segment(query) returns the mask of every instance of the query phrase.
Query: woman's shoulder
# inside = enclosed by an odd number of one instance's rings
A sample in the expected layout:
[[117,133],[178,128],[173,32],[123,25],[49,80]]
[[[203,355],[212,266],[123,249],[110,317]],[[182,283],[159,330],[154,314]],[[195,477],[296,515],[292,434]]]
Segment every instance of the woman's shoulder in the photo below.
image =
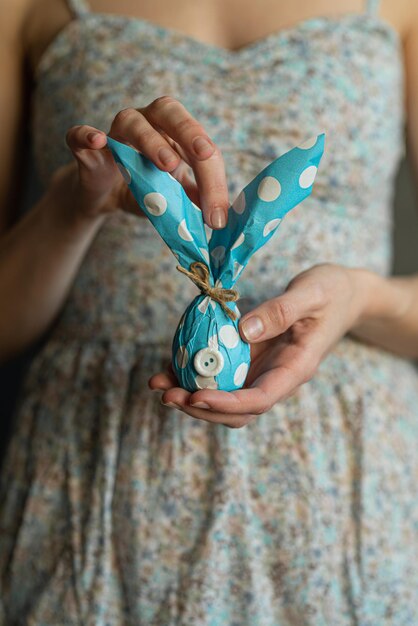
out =
[[2,0],[0,3],[0,45],[9,47],[15,45],[22,46],[22,36],[27,14],[32,1],[33,0]]
[[59,32],[73,18],[67,0],[17,0],[26,4],[22,28],[22,37],[25,49],[25,54],[32,72],[35,68],[44,51]]
[[384,19],[394,26],[400,35],[402,40],[405,40],[412,29],[418,25],[418,0],[380,0],[380,6],[378,7],[379,15]]

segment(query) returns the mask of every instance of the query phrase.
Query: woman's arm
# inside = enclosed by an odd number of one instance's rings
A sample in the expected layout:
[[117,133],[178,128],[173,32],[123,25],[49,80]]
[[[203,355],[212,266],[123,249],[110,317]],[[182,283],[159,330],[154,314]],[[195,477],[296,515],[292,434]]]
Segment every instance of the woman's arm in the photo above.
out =
[[[124,181],[106,144],[105,133],[88,125],[74,126],[67,131],[66,140],[75,160],[54,173],[42,198],[17,224],[16,190],[20,181],[14,176],[23,151],[20,140],[26,122],[24,102],[27,97],[24,67],[28,47],[27,24],[31,22],[31,11],[37,10],[31,0],[5,0],[0,6],[0,55],[2,60],[0,76],[0,126],[3,132],[0,147],[0,362],[14,356],[27,347],[47,330],[60,310],[91,241],[108,213],[120,209],[140,215],[141,211]],[[222,227],[229,204],[224,165],[219,149],[210,139],[204,129],[176,99],[165,96],[158,98],[139,111],[130,107],[116,114],[109,133],[114,138],[132,145],[153,161],[160,169],[171,172],[181,183],[193,201],[202,206],[204,217],[216,228]],[[186,163],[192,168],[200,187],[187,175]],[[197,138],[206,139],[204,148],[195,142]],[[152,122],[164,131],[165,137],[153,127]]]
[[349,334],[362,340],[385,349],[399,355],[418,360],[418,275],[384,278],[367,270],[359,269],[349,269],[358,293],[363,293],[362,299],[364,303],[363,310],[356,323],[351,327]]
[[4,361],[26,347],[44,332],[61,306],[73,278],[90,242],[102,220],[101,216],[83,217],[75,212],[67,198],[65,204],[50,192],[45,194],[35,207],[16,224],[12,226],[17,220],[19,162],[23,160],[22,139],[26,125],[24,100],[27,95],[25,80],[24,24],[29,7],[29,0],[8,0],[0,4],[0,56],[2,60],[0,76],[0,123],[2,131],[2,139],[0,143],[0,361]]
[[[364,340],[406,357],[418,358],[418,275],[393,277],[386,279],[366,271],[357,271],[356,276],[359,287],[367,297],[364,313],[356,325],[351,329],[350,334]],[[411,1],[409,15],[409,27],[404,39],[405,79],[406,92],[405,96],[407,125],[407,140],[415,182],[418,189],[418,8],[415,0]]]
[[2,238],[0,246],[0,362],[8,359],[24,349],[45,332],[61,307],[83,258],[95,234],[103,221],[104,216],[84,217],[76,213],[69,202],[59,201],[53,195],[46,194],[21,221]]
[[[52,306],[53,297],[62,302],[60,291],[65,293],[69,282],[90,240],[95,228],[92,223],[87,227],[67,218],[69,213],[60,212],[50,198],[45,198],[23,219],[15,227],[10,228],[17,219],[19,161],[23,161],[22,140],[26,124],[24,100],[26,95],[25,76],[25,55],[23,31],[29,4],[28,0],[10,0],[0,3],[0,56],[2,60],[0,78],[0,119],[2,134],[0,147],[0,360],[4,360],[26,346],[44,330],[51,317],[44,310]],[[34,306],[34,302],[41,302],[40,306]]]

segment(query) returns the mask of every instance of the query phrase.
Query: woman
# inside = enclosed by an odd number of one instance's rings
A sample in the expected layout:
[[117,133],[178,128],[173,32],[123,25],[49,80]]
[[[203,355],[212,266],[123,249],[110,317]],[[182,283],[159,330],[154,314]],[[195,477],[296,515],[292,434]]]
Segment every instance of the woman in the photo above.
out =
[[[46,340],[26,378],[3,473],[1,497],[1,604],[3,624],[120,624],[252,626],[311,624],[400,626],[418,623],[418,504],[415,496],[418,473],[418,381],[413,359],[418,356],[417,277],[390,277],[391,202],[394,175],[403,151],[404,122],[415,157],[418,150],[417,79],[418,12],[413,0],[340,3],[337,15],[331,2],[268,3],[178,4],[172,15],[169,3],[141,3],[141,10],[106,0],[37,3],[24,0],[12,12],[3,7],[3,59],[8,59],[3,88],[2,195],[5,211],[12,171],[9,156],[22,121],[21,63],[29,57],[34,74],[31,119],[37,165],[46,193],[27,216],[4,234],[1,251],[1,357],[16,354],[45,332]],[[287,216],[276,239],[256,254],[239,283],[242,336],[252,343],[252,363],[245,389],[232,393],[204,389],[192,394],[180,389],[167,367],[174,328],[197,289],[176,270],[172,255],[137,208],[106,147],[106,132],[145,153],[156,165],[178,177],[214,229],[224,226],[229,201],[276,156],[320,131],[327,133],[327,146],[311,197]]]

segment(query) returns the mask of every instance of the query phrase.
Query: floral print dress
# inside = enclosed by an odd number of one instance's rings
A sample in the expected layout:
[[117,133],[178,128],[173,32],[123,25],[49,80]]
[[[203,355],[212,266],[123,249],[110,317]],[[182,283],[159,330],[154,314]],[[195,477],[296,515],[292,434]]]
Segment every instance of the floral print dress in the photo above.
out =
[[[93,241],[56,323],[26,376],[3,473],[0,494],[0,623],[5,625],[136,626],[411,626],[418,623],[418,376],[413,362],[345,335],[325,359],[312,380],[243,429],[232,429],[192,418],[160,403],[160,395],[147,388],[149,375],[165,368],[178,319],[198,289],[176,270],[171,253],[146,220],[118,211],[107,220]],[[318,132],[326,132],[327,145],[312,195],[285,218],[279,235],[253,257],[239,283],[241,313],[280,293],[295,275],[316,263],[328,261],[389,275],[392,261],[392,202],[394,178],[404,147],[402,46],[398,33],[379,16],[378,1],[368,1],[361,12],[310,18],[231,52],[139,18],[92,12],[84,0],[68,0],[74,17],[48,46],[37,69],[31,119],[37,169],[45,186],[56,168],[71,159],[64,136],[70,125],[88,123],[107,131],[115,114],[122,108],[144,106],[165,93],[177,97],[204,126],[223,152],[231,202],[242,187],[277,156]]]

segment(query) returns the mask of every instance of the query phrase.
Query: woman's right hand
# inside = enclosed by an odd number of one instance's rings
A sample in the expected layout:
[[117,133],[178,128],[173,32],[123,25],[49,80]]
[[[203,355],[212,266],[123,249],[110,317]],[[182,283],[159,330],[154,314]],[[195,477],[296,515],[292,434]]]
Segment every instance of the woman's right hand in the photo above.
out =
[[[170,172],[182,185],[190,199],[201,208],[205,222],[212,228],[221,228],[226,225],[229,202],[223,158],[219,149],[209,137],[204,129],[190,114],[180,102],[170,96],[162,96],[141,109],[128,108],[121,110],[115,117],[111,125],[109,136],[133,147],[148,158],[161,170]],[[56,170],[51,180],[51,194],[64,198],[77,199],[76,208],[83,216],[92,217],[120,209],[139,214],[141,210],[117,167],[110,150],[106,146],[106,133],[89,125],[78,125],[69,129],[66,135],[67,144],[76,160]],[[189,174],[191,167],[195,180]]]

